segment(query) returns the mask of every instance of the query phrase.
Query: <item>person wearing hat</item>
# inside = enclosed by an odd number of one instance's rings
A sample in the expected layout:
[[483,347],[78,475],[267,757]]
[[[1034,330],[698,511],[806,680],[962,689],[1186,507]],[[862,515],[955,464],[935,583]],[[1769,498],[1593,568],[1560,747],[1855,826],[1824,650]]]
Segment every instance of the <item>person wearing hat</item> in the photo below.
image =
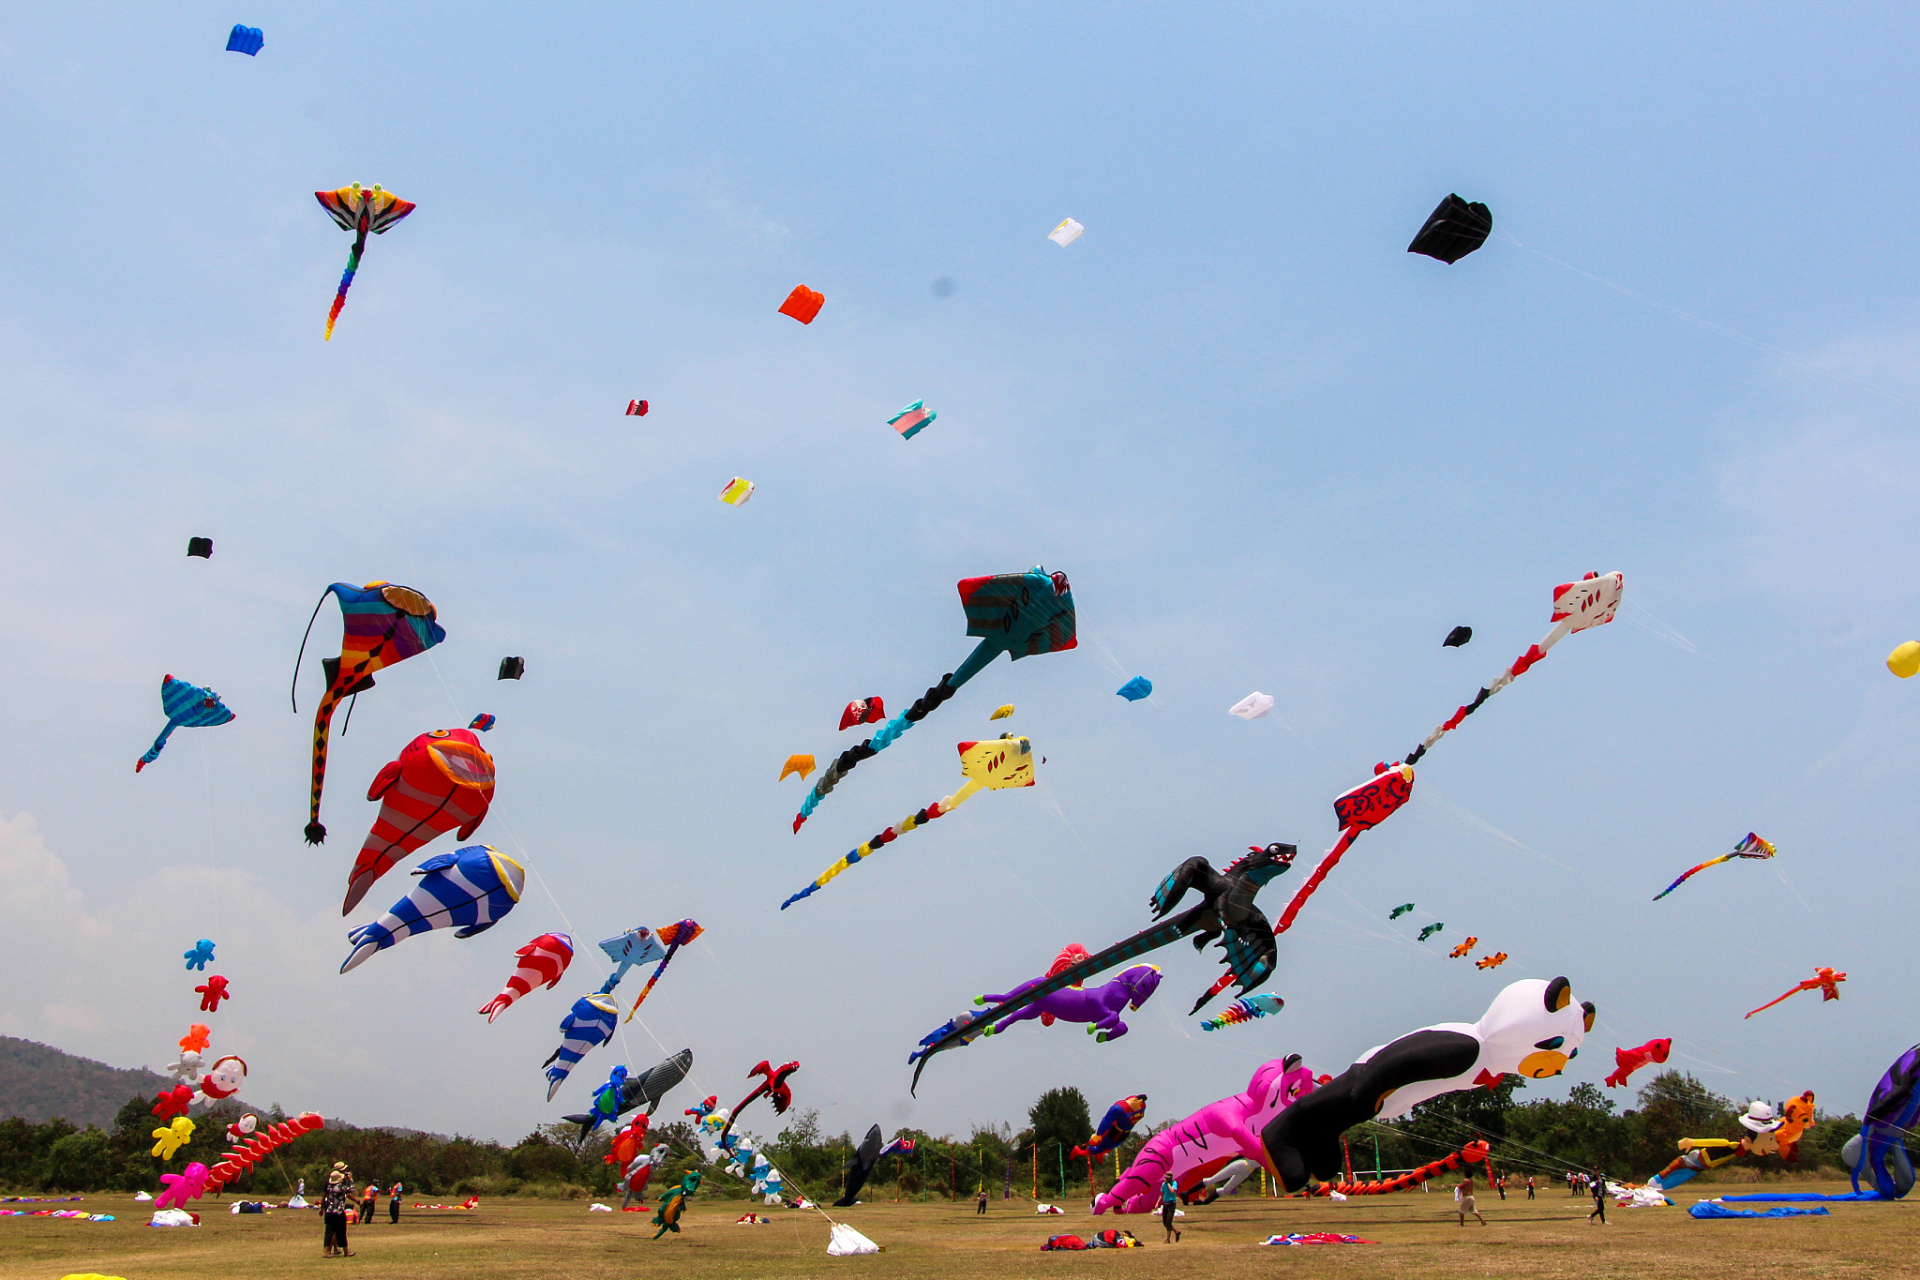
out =
[[352,1204],[352,1186],[343,1162],[336,1162],[328,1175],[326,1188],[320,1201],[324,1227],[323,1245],[326,1257],[353,1256],[347,1245],[346,1223]]

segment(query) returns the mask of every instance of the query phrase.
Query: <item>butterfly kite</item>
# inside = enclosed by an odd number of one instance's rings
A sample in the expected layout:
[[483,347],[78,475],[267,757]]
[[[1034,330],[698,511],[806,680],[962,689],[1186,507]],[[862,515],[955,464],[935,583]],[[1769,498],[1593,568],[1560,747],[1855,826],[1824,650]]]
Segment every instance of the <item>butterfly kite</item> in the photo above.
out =
[[982,790],[1029,787],[1035,785],[1034,762],[1029,739],[1005,735],[999,739],[958,743],[964,782],[957,791],[903,819],[849,852],[803,889],[782,902],[782,910],[828,884],[842,872],[902,835],[951,811]]
[[876,734],[840,754],[823,773],[822,780],[813,787],[792,824],[796,834],[825,796],[861,761],[876,755],[949,698],[1004,651],[1011,659],[1072,649],[1077,645],[1075,611],[1068,577],[1062,572],[1048,573],[1038,566],[1025,572],[963,579],[957,585],[968,624],[966,634],[981,641],[958,669],[946,675],[902,713],[887,722]]
[[1847,974],[1835,971],[1832,967],[1817,967],[1813,978],[1801,982],[1782,995],[1745,1015],[1748,1019],[1759,1012],[1778,1004],[1794,995],[1804,991],[1821,990],[1823,1002],[1839,999],[1837,985],[1847,979]]
[[310,820],[304,832],[308,844],[323,843],[327,831],[319,820],[332,715],[340,701],[374,686],[374,673],[433,647],[446,638],[431,601],[413,588],[376,581],[360,588],[344,583],[330,584],[317,604],[296,660],[294,709],[297,713],[297,681],[307,636],[328,593],[338,598],[344,619],[341,656],[321,660],[328,686],[316,711],[312,747]]
[[173,730],[178,727],[209,727],[227,723],[235,719],[235,713],[225,706],[217,693],[209,689],[187,683],[168,674],[164,676],[161,691],[162,708],[168,722],[148,750],[135,764],[136,774],[160,754]]
[[383,234],[415,209],[416,205],[384,190],[377,183],[368,190],[355,183],[337,190],[315,192],[316,199],[341,229],[354,233],[355,237],[349,260],[327,318],[324,340],[329,340],[361,260],[369,233]]
[[1697,865],[1684,872],[1651,901],[1658,901],[1665,897],[1698,872],[1737,858],[1763,860],[1775,857],[1776,847],[1750,831],[1745,838],[1733,851]]

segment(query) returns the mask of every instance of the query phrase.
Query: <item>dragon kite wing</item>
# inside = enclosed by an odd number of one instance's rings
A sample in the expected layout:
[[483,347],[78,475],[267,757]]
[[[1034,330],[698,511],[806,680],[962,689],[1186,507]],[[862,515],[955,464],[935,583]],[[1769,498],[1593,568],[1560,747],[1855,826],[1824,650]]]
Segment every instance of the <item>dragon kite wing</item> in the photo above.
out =
[[1731,852],[1708,860],[1685,871],[1652,900],[1658,901],[1665,897],[1698,872],[1737,858],[1744,858],[1764,860],[1773,857],[1777,851],[1775,846],[1750,831],[1745,839]]
[[[1273,971],[1277,952],[1269,923],[1252,901],[1259,888],[1288,869],[1297,850],[1291,845],[1276,844],[1255,848],[1219,873],[1202,857],[1190,857],[1166,877],[1149,900],[1158,923],[1076,963],[1062,967],[1056,964],[1046,977],[1018,988],[982,1011],[964,1013],[923,1038],[908,1060],[916,1064],[913,1086],[933,1055],[971,1043],[991,1027],[1058,990],[1082,984],[1087,978],[1183,938],[1195,935],[1197,947],[1220,936],[1229,971],[1196,1003],[1195,1010],[1232,983],[1247,991],[1265,982]],[[1189,890],[1198,890],[1205,900],[1169,917]]]
[[954,793],[910,815],[850,851],[807,886],[784,901],[781,910],[819,890],[844,871],[904,834],[950,812],[980,791],[1034,786],[1034,755],[1029,739],[1004,735],[998,739],[958,744],[965,783]]
[[1067,575],[1035,567],[1023,573],[984,576],[962,580],[957,585],[968,624],[966,634],[980,641],[962,665],[924,693],[906,711],[886,722],[876,734],[841,753],[824,771],[821,781],[810,791],[792,825],[796,834],[821,801],[856,764],[877,754],[948,699],[1003,651],[1012,659],[1072,649],[1077,645],[1075,608]]
[[174,729],[178,727],[209,727],[227,723],[235,719],[235,713],[225,706],[215,691],[179,680],[169,674],[164,676],[161,691],[162,709],[167,718],[167,723],[148,751],[135,763],[136,774],[155,760],[162,750]]
[[[325,590],[308,624],[307,635],[328,594],[337,597],[343,613],[343,632],[341,656],[321,661],[328,683],[315,716],[311,772],[310,820],[304,832],[308,844],[320,844],[327,832],[319,820],[331,719],[340,700],[373,687],[375,673],[435,646],[446,638],[445,630],[438,625],[435,607],[424,595],[411,588],[381,581],[357,588],[345,583],[333,583]],[[303,636],[294,679],[295,691],[307,636]]]
[[416,205],[384,190],[377,183],[367,190],[355,183],[336,190],[315,192],[316,199],[341,229],[352,232],[355,237],[349,260],[327,318],[324,340],[329,340],[361,260],[369,233],[382,234],[413,211]]
[[359,903],[370,887],[394,865],[446,831],[457,829],[457,839],[469,839],[486,818],[495,789],[495,764],[471,729],[433,730],[414,739],[396,759],[382,768],[369,788],[368,800],[380,800],[380,810],[351,870],[342,915],[346,915]]

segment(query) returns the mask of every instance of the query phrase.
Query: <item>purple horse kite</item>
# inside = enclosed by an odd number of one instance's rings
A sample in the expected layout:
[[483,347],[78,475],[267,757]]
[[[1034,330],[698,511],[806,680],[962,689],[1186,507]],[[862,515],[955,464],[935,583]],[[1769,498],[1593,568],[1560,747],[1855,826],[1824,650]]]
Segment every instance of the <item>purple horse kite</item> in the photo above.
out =
[[[1088,1024],[1086,1030],[1102,1044],[1125,1035],[1128,1028],[1119,1016],[1128,1006],[1137,1011],[1155,991],[1162,977],[1157,965],[1139,965],[1127,969],[1105,984],[1091,988],[1075,986],[1058,990],[1027,1006],[990,1028],[986,1034],[1000,1034],[1017,1022],[1037,1017],[1047,1026],[1055,1019]],[[975,1004],[998,1004],[1016,997],[1047,978],[1043,977],[1028,981],[1007,994],[979,996]]]

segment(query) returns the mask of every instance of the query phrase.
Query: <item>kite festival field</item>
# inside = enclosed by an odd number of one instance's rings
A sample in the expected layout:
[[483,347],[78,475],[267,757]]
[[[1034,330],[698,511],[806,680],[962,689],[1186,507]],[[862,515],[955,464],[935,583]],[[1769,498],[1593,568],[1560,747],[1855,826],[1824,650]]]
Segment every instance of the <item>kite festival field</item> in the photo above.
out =
[[[817,1213],[695,1198],[680,1234],[652,1242],[651,1215],[590,1213],[585,1201],[496,1199],[472,1211],[406,1211],[401,1222],[350,1227],[353,1259],[324,1260],[317,1212],[283,1209],[264,1216],[230,1216],[222,1203],[208,1200],[200,1228],[151,1229],[146,1209],[125,1196],[88,1196],[80,1206],[118,1215],[113,1224],[37,1218],[0,1218],[0,1278],[46,1280],[90,1272],[133,1280],[265,1280],[307,1276],[485,1280],[617,1280],[670,1273],[678,1280],[767,1280],[834,1275],[897,1278],[1121,1275],[1229,1280],[1259,1276],[1409,1277],[1500,1276],[1713,1280],[1802,1274],[1827,1278],[1920,1275],[1920,1213],[1906,1203],[1834,1204],[1828,1217],[1746,1221],[1694,1221],[1684,1210],[1698,1199],[1758,1190],[1749,1182],[1680,1190],[1672,1209],[1609,1210],[1607,1227],[1585,1221],[1591,1200],[1551,1189],[1537,1199],[1478,1197],[1489,1226],[1454,1223],[1451,1194],[1435,1190],[1345,1202],[1243,1199],[1191,1211],[1179,1245],[1163,1245],[1157,1219],[1035,1215],[1029,1201],[994,1201],[985,1219],[963,1204],[868,1204],[834,1212],[885,1248],[878,1256],[828,1258],[828,1222]],[[1052,1233],[1086,1234],[1107,1225],[1126,1225],[1147,1244],[1139,1250],[1041,1253],[1038,1246]],[[1319,1231],[1359,1235],[1374,1244],[1260,1247],[1267,1235]],[[771,1226],[735,1226],[735,1219],[752,1208],[773,1218]],[[1845,1183],[1792,1183],[1792,1191],[1843,1192]]]

